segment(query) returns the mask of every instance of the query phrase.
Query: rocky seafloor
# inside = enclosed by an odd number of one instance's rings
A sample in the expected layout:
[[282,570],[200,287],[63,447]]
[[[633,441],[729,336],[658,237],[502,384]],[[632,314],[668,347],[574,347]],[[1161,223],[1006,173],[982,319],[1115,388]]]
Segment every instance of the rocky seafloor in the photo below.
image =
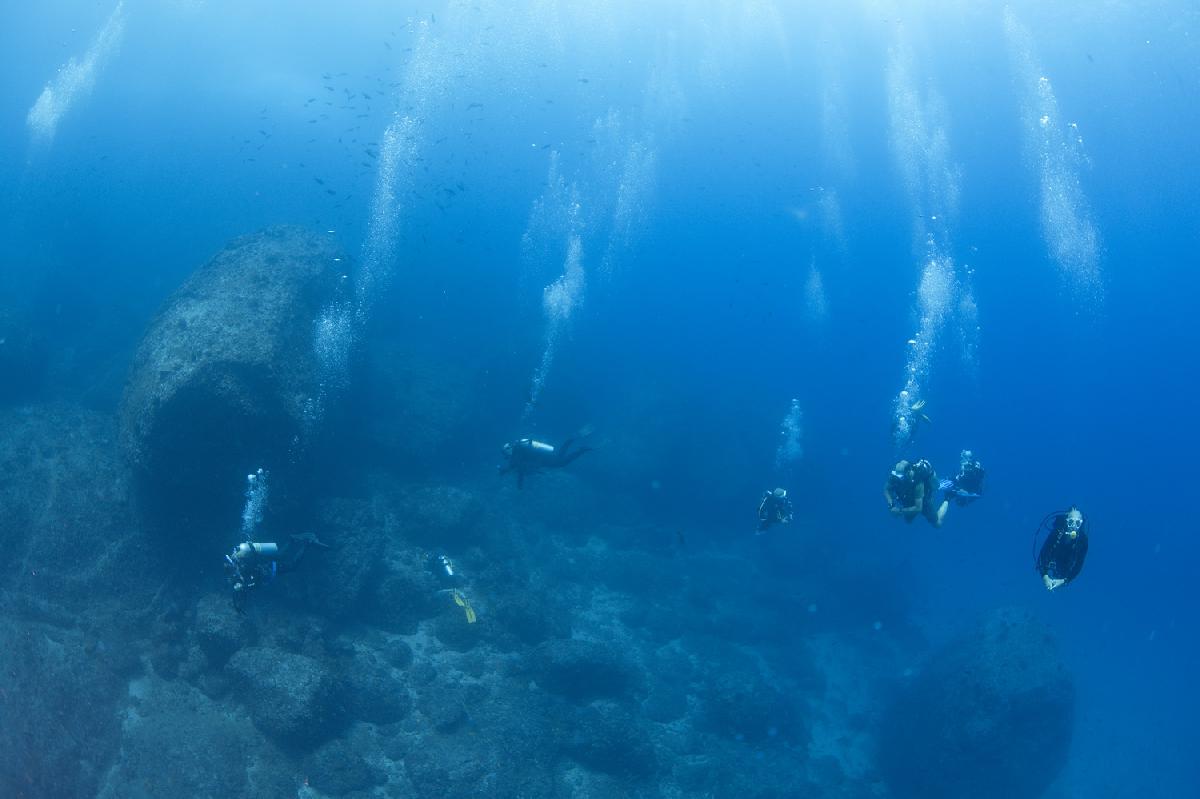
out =
[[[0,793],[12,797],[770,797],[1032,797],[1042,794],[1066,760],[1073,714],[1073,686],[1043,628],[1023,612],[998,611],[933,651],[905,621],[899,597],[876,585],[887,619],[863,618],[846,587],[851,568],[793,541],[765,557],[689,542],[648,524],[635,502],[603,494],[581,473],[541,474],[521,491],[486,464],[455,481],[372,462],[333,479],[321,471],[320,447],[296,456],[302,385],[316,374],[301,333],[338,290],[324,266],[328,245],[301,231],[280,228],[235,242],[177,292],[147,329],[119,410],[98,411],[63,402],[27,401],[0,407]],[[258,455],[280,467],[260,540],[307,530],[330,545],[252,596],[244,614],[234,613],[219,559],[238,538],[240,479]],[[391,358],[373,365],[372,382],[401,406],[394,418],[363,421],[391,452],[453,439],[478,406],[441,401],[438,370],[412,368]],[[450,589],[465,597],[478,616],[471,624]],[[454,579],[437,567],[442,553],[456,563]]]

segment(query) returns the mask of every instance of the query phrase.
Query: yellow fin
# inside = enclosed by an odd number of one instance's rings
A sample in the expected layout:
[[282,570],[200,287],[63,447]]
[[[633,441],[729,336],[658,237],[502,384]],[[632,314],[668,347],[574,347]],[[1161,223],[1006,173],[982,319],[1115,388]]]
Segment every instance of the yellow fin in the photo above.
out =
[[464,605],[464,609],[467,620],[469,624],[473,624],[477,621],[477,617],[475,612],[469,603]]
[[452,591],[452,596],[456,604],[461,607],[467,607],[466,602],[464,596],[456,589]]

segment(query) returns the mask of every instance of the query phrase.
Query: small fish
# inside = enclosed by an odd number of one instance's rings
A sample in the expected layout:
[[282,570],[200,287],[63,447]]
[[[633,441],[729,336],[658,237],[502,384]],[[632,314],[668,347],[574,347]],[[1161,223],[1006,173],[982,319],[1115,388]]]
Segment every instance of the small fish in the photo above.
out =
[[325,181],[323,179],[314,176],[313,180],[317,183],[321,185],[325,185]]
[[326,193],[332,196],[336,195],[337,193],[335,190],[331,189],[326,189]]
[[576,80],[581,83],[586,84],[590,82],[588,78],[579,78]]
[[483,104],[478,102],[472,102],[467,106],[467,110],[470,110],[483,107]]

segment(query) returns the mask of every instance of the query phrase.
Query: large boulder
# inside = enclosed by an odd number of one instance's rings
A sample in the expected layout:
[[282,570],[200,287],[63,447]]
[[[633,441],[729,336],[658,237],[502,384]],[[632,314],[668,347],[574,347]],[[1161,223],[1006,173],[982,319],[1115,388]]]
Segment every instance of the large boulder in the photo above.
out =
[[543,643],[534,649],[530,657],[529,668],[538,685],[550,692],[579,703],[586,704],[598,698],[627,699],[642,683],[641,672],[616,647],[579,639],[554,639]]
[[1074,721],[1074,687],[1047,629],[1026,612],[999,611],[985,619],[980,625],[941,650],[886,710],[879,745],[879,767],[897,798],[935,799],[970,796],[979,799],[1041,796],[1066,763]]
[[[121,405],[121,446],[142,483],[144,504],[164,522],[210,522],[235,518],[241,485],[237,476],[258,466],[283,464],[298,435],[303,434],[321,374],[313,339],[318,318],[337,296],[341,273],[339,253],[331,239],[291,227],[278,227],[236,239],[185,282],[151,323],[135,355]],[[213,478],[230,474],[230,482]]]
[[308,656],[288,653],[264,647],[248,647],[234,654],[227,667],[233,681],[235,694],[245,705],[255,726],[280,744],[302,748],[308,747],[335,736],[341,729],[345,720],[340,687],[320,662]]

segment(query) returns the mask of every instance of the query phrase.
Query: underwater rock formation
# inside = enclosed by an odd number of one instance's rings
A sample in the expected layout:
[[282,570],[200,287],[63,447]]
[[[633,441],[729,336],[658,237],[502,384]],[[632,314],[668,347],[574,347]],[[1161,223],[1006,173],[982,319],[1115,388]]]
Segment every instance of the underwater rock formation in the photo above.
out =
[[49,602],[61,608],[85,608],[95,604],[98,596],[109,598],[153,589],[144,576],[153,571],[149,553],[128,509],[129,489],[125,470],[115,452],[116,427],[108,417],[67,405],[53,405],[0,411],[0,549],[5,554],[0,569],[0,584],[14,602],[37,604]]
[[586,703],[600,697],[623,698],[641,684],[641,676],[635,666],[613,648],[599,643],[577,639],[554,639],[540,645],[530,654],[532,672],[539,685],[549,691],[576,702]]
[[971,796],[980,799],[1041,796],[1066,763],[1074,721],[1074,688],[1049,631],[1026,612],[1006,610],[992,613],[981,624],[940,651],[886,711],[879,743],[879,767],[896,797],[930,799]]
[[142,486],[145,505],[165,521],[234,519],[237,498],[214,489],[214,475],[239,474],[257,467],[280,465],[304,428],[311,397],[316,391],[318,365],[314,351],[314,325],[319,313],[335,294],[340,278],[338,252],[330,239],[291,227],[278,227],[236,239],[184,283],[149,326],[133,360],[120,409],[122,447]]
[[234,678],[235,695],[246,707],[255,726],[261,731],[281,744],[305,748],[337,735],[342,727],[342,703],[339,686],[331,673],[318,661],[310,657],[263,647],[251,647],[237,651],[226,668]]
[[7,797],[66,797],[95,795],[96,785],[116,749],[119,726],[118,709],[128,680],[105,665],[81,632],[54,624],[0,622],[0,671],[4,676],[0,692],[0,795]]

